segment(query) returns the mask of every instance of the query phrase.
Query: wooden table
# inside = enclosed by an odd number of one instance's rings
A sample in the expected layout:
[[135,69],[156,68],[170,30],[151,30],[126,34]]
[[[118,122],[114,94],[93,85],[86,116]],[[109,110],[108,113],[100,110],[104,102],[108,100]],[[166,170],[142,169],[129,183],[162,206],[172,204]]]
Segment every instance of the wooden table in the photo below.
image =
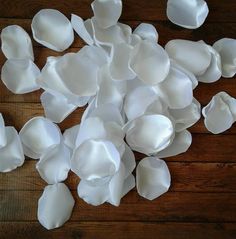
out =
[[[0,238],[30,239],[29,238],[49,239],[92,238],[90,239],[121,238],[196,239],[236,239],[236,125],[223,134],[215,136],[205,130],[202,120],[196,125],[190,129],[193,134],[193,143],[189,151],[182,155],[166,159],[172,175],[172,185],[169,192],[154,201],[149,201],[142,198],[134,190],[122,199],[121,205],[117,208],[107,204],[97,207],[90,206],[77,197],[76,190],[78,179],[74,174],[70,174],[66,182],[72,191],[76,202],[74,210],[70,221],[61,228],[51,231],[45,229],[37,222],[37,203],[45,184],[35,169],[35,160],[28,159],[22,167],[10,173],[0,174]],[[201,28],[193,31],[180,28],[167,21],[165,11],[167,2],[163,0],[123,0],[123,7],[122,21],[134,27],[143,21],[150,22],[155,25],[160,35],[159,42],[163,45],[168,41],[175,38],[179,38],[195,40],[203,40],[210,44],[223,37],[236,38],[236,0],[208,0],[210,11],[207,21]],[[35,13],[43,8],[55,8],[61,11],[69,17],[72,12],[84,18],[91,17],[90,1],[86,0],[0,0],[0,29],[11,24],[17,24],[23,27],[31,34],[30,27],[31,20]],[[39,101],[40,91],[22,95],[15,95],[9,92],[0,81],[0,110],[3,114],[7,125],[13,125],[19,130],[27,120],[35,116],[44,114]],[[223,90],[236,97],[236,78],[232,79],[223,79],[213,84],[200,84],[195,91],[195,96],[203,105],[207,104],[213,95]],[[43,47],[33,41],[36,63],[41,68],[45,63],[46,57],[59,54]],[[79,109],[59,125],[63,130],[79,122],[83,109]],[[84,43],[77,37],[69,51],[77,51]],[[2,66],[5,60],[4,55],[0,53],[0,65]],[[141,155],[137,155],[137,160],[141,159]]]

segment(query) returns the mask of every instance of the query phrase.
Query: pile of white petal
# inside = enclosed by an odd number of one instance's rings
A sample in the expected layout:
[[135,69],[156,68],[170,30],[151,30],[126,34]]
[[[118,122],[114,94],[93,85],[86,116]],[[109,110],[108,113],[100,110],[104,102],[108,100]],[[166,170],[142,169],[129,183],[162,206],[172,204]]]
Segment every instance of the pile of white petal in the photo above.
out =
[[[118,207],[122,198],[136,186],[138,194],[151,201],[166,192],[170,188],[171,177],[166,163],[160,159],[184,153],[190,147],[192,140],[191,133],[187,130],[201,118],[201,105],[192,95],[199,82],[212,83],[223,77],[233,77],[236,72],[236,40],[223,38],[211,46],[202,41],[172,40],[164,48],[158,44],[158,33],[153,25],[142,23],[133,32],[129,25],[118,22],[122,9],[122,0],[96,0],[92,3],[93,17],[84,21],[78,16],[72,14],[70,22],[59,10],[43,9],[36,14],[31,25],[34,39],[39,43],[53,50],[60,52],[68,48],[74,40],[74,30],[87,44],[79,52],[63,54],[59,57],[48,57],[45,65],[41,71],[35,64],[32,44],[29,35],[19,26],[14,25],[4,28],[1,33],[2,50],[7,60],[2,68],[1,79],[9,90],[17,94],[23,94],[43,88],[41,100],[46,116],[36,117],[26,122],[19,134],[13,127],[5,127],[3,119],[0,114],[0,172],[8,172],[22,165],[24,161],[24,155],[37,160],[36,168],[40,175],[48,184],[38,202],[38,218],[41,224],[49,230],[63,225],[70,217],[74,204],[74,200],[66,185],[60,182],[65,181],[71,169],[79,178],[78,196],[88,203],[96,206],[107,202]],[[236,119],[236,100],[224,92],[219,92],[203,110],[206,128],[213,133],[217,134],[229,129]],[[167,14],[171,21],[186,28],[198,28],[205,20],[209,10],[205,1],[168,0]],[[56,123],[60,123],[77,108],[88,104],[80,123],[68,129],[62,134]],[[136,181],[132,173],[136,166],[133,150],[149,156],[139,162],[136,172]]]

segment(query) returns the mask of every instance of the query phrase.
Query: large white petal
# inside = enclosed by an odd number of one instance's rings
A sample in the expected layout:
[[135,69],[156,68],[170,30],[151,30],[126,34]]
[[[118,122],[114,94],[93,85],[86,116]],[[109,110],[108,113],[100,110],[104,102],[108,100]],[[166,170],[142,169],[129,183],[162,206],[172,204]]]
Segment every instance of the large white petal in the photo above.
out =
[[158,33],[156,29],[152,24],[146,23],[143,23],[139,24],[136,28],[133,33],[141,37],[141,39],[146,40],[152,40],[150,41],[158,42]]
[[25,159],[21,142],[18,134],[14,127],[5,127],[5,129],[6,145],[0,148],[0,172],[8,172],[14,170],[14,169],[23,165]]
[[219,40],[214,43],[213,48],[220,54],[222,66],[222,76],[228,78],[229,78],[233,77],[236,73],[236,40],[234,39],[228,38],[224,38]]
[[2,68],[1,74],[1,78],[5,86],[12,92],[16,94],[23,94],[35,91],[36,90],[40,89],[40,87],[37,83],[37,78],[40,74],[40,70],[39,69],[31,60],[27,59],[21,59],[23,60],[15,59],[10,59],[5,62],[5,63]]
[[0,112],[0,148],[1,148],[5,146],[6,146],[7,142],[6,130],[5,129],[5,123],[2,115]]
[[155,42],[147,40],[142,40],[139,44],[135,45],[135,46],[131,54],[131,57],[130,66],[140,79],[141,80],[147,84],[151,85],[155,85],[165,79],[169,72],[170,66],[170,61],[168,56],[164,49],[158,44]]
[[42,179],[43,179],[49,184],[53,184],[58,183],[63,181],[67,178],[69,170],[70,170],[70,159],[71,157],[69,148],[62,143],[60,144],[51,146],[41,155],[40,159],[36,165],[36,169],[37,169]]
[[74,149],[76,141],[76,137],[77,138],[80,127],[79,123],[78,125],[76,125],[72,127],[65,130],[63,134],[63,137],[65,145],[71,149]]
[[192,142],[192,137],[190,132],[186,130],[184,130],[184,131],[176,133],[173,142],[165,149],[159,152],[158,152],[156,156],[159,158],[165,158],[175,156],[182,153],[186,152],[190,146]]
[[167,5],[167,16],[170,21],[177,25],[190,29],[195,29],[201,26],[204,22],[209,12],[209,10],[207,4],[204,0],[168,0]]
[[[23,145],[24,147],[24,152],[26,156],[31,157],[36,159],[40,157],[50,146],[55,145],[60,143],[61,139],[61,133],[59,127],[55,124],[53,123],[49,120],[43,117],[34,117],[25,124],[22,128],[19,134]],[[25,147],[29,149],[35,153],[35,157],[32,157],[32,155],[29,155],[27,151],[25,151]]]
[[34,16],[32,22],[31,26],[33,34],[34,39],[41,44],[51,49],[56,51],[61,52],[67,49],[73,43],[74,39],[74,34],[72,26],[70,22],[67,18],[65,18],[67,17],[57,10],[53,9],[42,9]]
[[38,204],[38,211],[37,213],[38,219],[42,226],[49,230],[60,227],[61,226],[67,221],[68,221],[71,215],[73,207],[75,202],[71,194],[71,193],[66,185],[62,183],[57,183],[59,184],[49,185],[45,187],[42,195],[39,199]]
[[27,32],[21,27],[17,25],[10,25],[3,29],[2,28],[1,36],[1,40],[2,44],[1,47],[3,52],[7,59],[29,59],[34,60],[34,56],[33,52],[32,43],[30,38]]
[[167,43],[165,47],[166,50],[170,58],[174,59],[176,62],[185,68],[189,71],[193,73],[197,76],[201,75],[206,71],[209,66],[211,62],[211,53],[210,53],[206,44],[202,42],[197,42],[186,40],[182,40],[178,39],[176,40],[172,40]]
[[118,20],[121,15],[122,9],[122,1],[120,0],[95,0],[91,5],[94,15],[95,18],[100,28],[107,28],[112,26],[116,24]]
[[170,186],[171,180],[170,173],[166,164],[164,161],[154,157],[149,157],[142,159],[139,163],[136,170],[136,181],[138,194],[143,197],[147,199],[152,200],[160,196],[166,192],[167,192]]

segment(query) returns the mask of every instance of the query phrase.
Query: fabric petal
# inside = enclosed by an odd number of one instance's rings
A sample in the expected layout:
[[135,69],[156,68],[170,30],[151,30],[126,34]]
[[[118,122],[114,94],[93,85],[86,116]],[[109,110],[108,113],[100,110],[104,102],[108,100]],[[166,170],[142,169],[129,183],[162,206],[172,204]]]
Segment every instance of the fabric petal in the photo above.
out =
[[65,145],[71,149],[74,149],[75,147],[76,140],[80,127],[79,123],[78,125],[76,125],[72,127],[65,130],[63,134],[64,141]]
[[135,177],[131,174],[125,179],[123,187],[122,198],[130,191],[135,187]]
[[125,151],[122,157],[122,159],[121,159],[125,167],[126,172],[125,177],[126,178],[128,178],[131,173],[132,173],[136,166],[135,156],[133,152],[127,144],[125,144]]
[[142,159],[139,163],[136,170],[136,181],[138,194],[143,197],[149,200],[153,200],[158,197],[167,192],[170,186],[171,180],[169,169],[164,161],[154,157],[149,157]]
[[5,129],[5,123],[2,115],[0,112],[0,149],[5,146],[6,146],[7,142],[6,130]]
[[142,38],[140,39],[146,40],[150,40],[156,42],[158,42],[158,33],[156,29],[152,24],[146,23],[142,23],[140,24],[136,27],[136,28],[133,33],[140,36]]
[[42,195],[39,199],[38,204],[38,209],[37,214],[40,224],[49,230],[60,227],[61,226],[67,221],[68,221],[71,215],[75,202],[67,186],[63,183],[57,183],[59,184],[49,185],[45,187]]

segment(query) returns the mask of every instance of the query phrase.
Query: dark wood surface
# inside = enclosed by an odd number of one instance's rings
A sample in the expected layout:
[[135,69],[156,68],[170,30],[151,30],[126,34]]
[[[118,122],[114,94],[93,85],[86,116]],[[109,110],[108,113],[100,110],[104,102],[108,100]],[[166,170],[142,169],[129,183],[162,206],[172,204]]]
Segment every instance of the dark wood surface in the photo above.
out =
[[[71,172],[66,182],[77,201],[70,221],[59,229],[48,231],[37,222],[37,202],[46,184],[39,176],[35,168],[35,161],[28,158],[22,167],[12,172],[0,175],[0,239],[10,238],[25,239],[33,238],[38,239],[72,239],[88,238],[94,239],[119,238],[198,239],[236,239],[236,125],[222,135],[211,135],[205,128],[202,120],[190,130],[193,134],[193,144],[187,153],[166,159],[172,175],[172,185],[169,192],[154,201],[148,201],[138,196],[136,190],[132,190],[122,201],[120,207],[116,208],[108,204],[96,207],[88,205],[76,196],[76,186],[80,180]],[[142,21],[154,23],[160,35],[160,43],[163,45],[171,39],[178,38],[196,40],[203,40],[210,44],[223,37],[236,38],[236,1],[228,0],[223,1],[215,0],[208,0],[210,14],[205,24],[197,30],[188,30],[180,28],[167,21],[165,12],[166,8],[166,1],[162,0],[123,0],[124,6],[122,17],[122,21],[135,27]],[[71,12],[77,14],[84,18],[90,17],[92,13],[90,7],[91,1],[85,0],[50,1],[46,0],[0,0],[0,29],[11,24],[18,24],[25,28],[30,34],[30,22],[35,13],[43,8],[56,8],[69,17]],[[37,115],[43,115],[43,109],[39,102],[40,90],[29,94],[21,95],[13,95],[0,81],[0,110],[3,114],[7,125],[13,125],[19,130],[27,120]],[[202,105],[206,105],[213,95],[223,90],[236,97],[236,76],[232,79],[223,79],[213,84],[200,84],[193,94],[200,101]],[[60,54],[45,48],[33,41],[36,63],[40,68],[44,65],[47,56]],[[63,130],[79,122],[84,109],[78,109],[59,126]],[[69,51],[78,51],[84,44],[77,36],[75,41]],[[4,64],[5,58],[0,52],[0,66]],[[144,155],[136,154],[137,161],[141,159]]]

